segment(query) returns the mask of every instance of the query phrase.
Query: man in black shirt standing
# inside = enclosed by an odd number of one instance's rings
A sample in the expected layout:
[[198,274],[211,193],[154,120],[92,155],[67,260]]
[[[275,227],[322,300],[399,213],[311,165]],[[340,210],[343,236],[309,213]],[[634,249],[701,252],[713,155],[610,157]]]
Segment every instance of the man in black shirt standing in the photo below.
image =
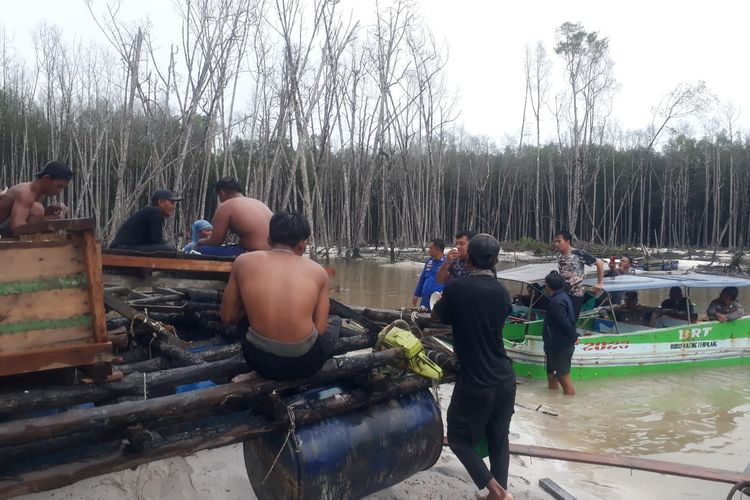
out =
[[[441,299],[433,310],[433,317],[453,326],[454,349],[461,367],[454,389],[447,415],[449,446],[464,466],[479,489],[489,488],[489,495],[485,498],[493,500],[514,498],[506,491],[509,465],[509,428],[514,409],[516,386],[515,375],[503,344],[502,328],[512,308],[509,292],[497,279],[492,269],[496,262],[500,247],[498,240],[487,234],[478,234],[471,239],[468,246],[469,275],[449,279]],[[476,448],[484,436],[487,440],[490,462],[489,471]]]
[[163,235],[163,226],[166,218],[171,216],[176,210],[176,203],[182,199],[169,190],[165,189],[157,189],[152,195],[151,199],[152,205],[142,208],[129,217],[120,228],[110,246],[111,249],[133,250],[143,252],[156,252],[161,251],[172,252],[177,251],[175,247],[164,240]]

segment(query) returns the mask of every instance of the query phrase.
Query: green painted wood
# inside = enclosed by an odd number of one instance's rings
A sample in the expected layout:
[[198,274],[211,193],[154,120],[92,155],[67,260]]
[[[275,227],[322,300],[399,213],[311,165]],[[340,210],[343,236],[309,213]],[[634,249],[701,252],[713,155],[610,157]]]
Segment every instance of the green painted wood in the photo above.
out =
[[9,295],[14,295],[33,292],[58,289],[85,288],[89,285],[85,273],[73,275],[65,277],[27,281],[21,281],[4,283],[0,283],[0,296]]
[[37,320],[24,322],[4,324],[0,324],[0,335],[5,334],[11,334],[21,332],[38,330],[55,329],[82,326],[91,326],[92,320],[90,315],[82,315],[63,319]]

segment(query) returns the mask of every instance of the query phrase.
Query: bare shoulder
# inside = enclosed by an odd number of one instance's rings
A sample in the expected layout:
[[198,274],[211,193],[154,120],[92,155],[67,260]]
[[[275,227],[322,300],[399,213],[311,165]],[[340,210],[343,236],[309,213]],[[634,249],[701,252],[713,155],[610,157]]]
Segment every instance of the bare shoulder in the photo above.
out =
[[247,268],[251,268],[258,264],[265,257],[261,254],[264,252],[247,252],[237,256],[232,265],[232,272],[241,272]]
[[304,260],[307,269],[309,269],[310,274],[320,280],[326,282],[328,281],[328,275],[323,266],[316,262],[310,259],[306,258]]

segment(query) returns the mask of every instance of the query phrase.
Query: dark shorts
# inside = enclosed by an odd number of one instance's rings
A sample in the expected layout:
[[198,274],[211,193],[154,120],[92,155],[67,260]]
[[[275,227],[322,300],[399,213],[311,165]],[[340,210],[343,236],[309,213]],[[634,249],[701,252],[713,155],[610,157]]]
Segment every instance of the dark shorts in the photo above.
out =
[[575,344],[566,350],[558,353],[550,353],[546,354],[546,368],[547,374],[552,374],[559,377],[564,376],[569,374],[571,369],[571,362],[573,354],[575,350]]
[[329,325],[325,332],[319,335],[311,348],[305,353],[299,356],[282,356],[265,351],[257,347],[244,338],[241,343],[244,356],[250,369],[257,371],[264,378],[276,380],[290,380],[309,377],[315,374],[332,355],[341,327],[341,319],[333,315],[329,320]]

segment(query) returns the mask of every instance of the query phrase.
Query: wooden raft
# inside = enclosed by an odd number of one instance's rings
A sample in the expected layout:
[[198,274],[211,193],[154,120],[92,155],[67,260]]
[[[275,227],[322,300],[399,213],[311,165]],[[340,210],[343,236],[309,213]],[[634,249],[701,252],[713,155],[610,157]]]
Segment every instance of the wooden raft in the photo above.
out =
[[100,246],[95,238],[93,219],[72,219],[31,224],[18,229],[16,238],[0,240],[0,261],[2,268],[0,275],[0,376],[12,375],[68,367],[89,366],[94,380],[102,380],[111,373],[112,347],[107,337],[103,295]]

